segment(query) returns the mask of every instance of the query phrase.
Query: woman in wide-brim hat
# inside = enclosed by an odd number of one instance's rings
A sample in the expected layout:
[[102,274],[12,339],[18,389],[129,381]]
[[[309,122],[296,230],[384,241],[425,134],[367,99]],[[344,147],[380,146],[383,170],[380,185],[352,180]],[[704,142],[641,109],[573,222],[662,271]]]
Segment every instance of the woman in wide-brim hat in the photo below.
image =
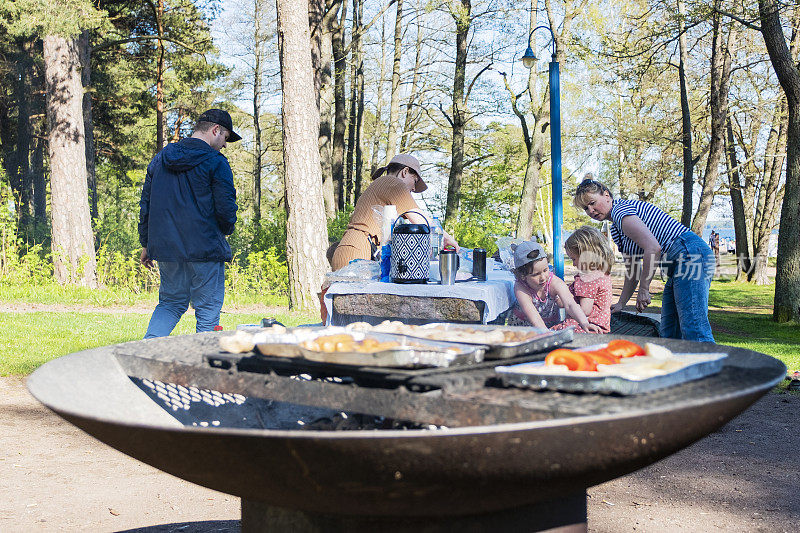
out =
[[715,271],[715,261],[713,253],[706,242],[685,226],[654,205],[644,201],[615,199],[608,188],[600,182],[589,177],[582,181],[575,192],[574,205],[584,210],[588,216],[599,221],[610,220],[612,237],[629,266],[619,301],[611,307],[612,313],[622,310],[636,290],[636,310],[642,312],[651,302],[649,287],[658,265],[666,266],[668,277],[662,297],[660,332],[662,337],[710,342],[714,341],[708,317],[708,300],[710,283]]

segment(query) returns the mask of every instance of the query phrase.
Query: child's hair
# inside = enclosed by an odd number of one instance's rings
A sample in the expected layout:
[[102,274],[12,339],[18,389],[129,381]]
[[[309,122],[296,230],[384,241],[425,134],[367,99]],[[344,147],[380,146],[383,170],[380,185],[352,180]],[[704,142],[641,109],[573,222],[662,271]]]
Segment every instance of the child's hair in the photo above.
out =
[[531,261],[517,268],[512,269],[513,272],[517,280],[522,280],[528,275],[532,272],[534,264],[542,260],[547,260],[548,256],[546,255]]
[[573,232],[567,239],[564,244],[566,250],[579,257],[579,262],[587,264],[590,270],[602,270],[606,274],[610,274],[614,261],[614,256],[607,239],[600,231],[591,226],[582,226]]

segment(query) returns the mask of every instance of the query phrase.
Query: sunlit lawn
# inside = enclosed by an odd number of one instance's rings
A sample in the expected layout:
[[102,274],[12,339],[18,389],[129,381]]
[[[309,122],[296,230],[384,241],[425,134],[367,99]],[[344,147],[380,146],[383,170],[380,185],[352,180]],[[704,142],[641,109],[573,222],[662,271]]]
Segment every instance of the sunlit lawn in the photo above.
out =
[[[774,284],[760,286],[728,280],[716,280],[712,282],[709,297],[709,315],[715,339],[718,343],[752,350],[767,354],[782,360],[789,370],[800,369],[800,324],[794,323],[779,324],[772,321],[772,308],[775,288]],[[660,306],[660,294],[653,294],[653,303]]]
[[[59,312],[0,313],[0,375],[27,374],[45,362],[61,355],[94,347],[139,339],[143,336],[149,317],[149,311],[158,299],[155,293],[133,293],[124,291],[63,288],[57,285],[38,287],[0,285],[0,302],[72,306],[76,309]],[[771,320],[774,285],[758,286],[725,280],[715,280],[711,286],[709,312],[717,343],[750,349],[771,355],[783,361],[790,370],[800,369],[800,324],[777,324]],[[225,307],[235,312],[223,312],[220,323],[226,330],[234,329],[237,324],[256,323],[266,315],[274,316],[286,325],[294,325],[318,322],[318,315],[289,312],[285,298],[260,296],[256,294],[227,294]],[[189,313],[181,321],[173,334],[194,333],[195,319]],[[236,306],[257,306],[265,311],[256,315],[252,309],[236,313]],[[112,307],[112,312],[92,312],[91,307]],[[653,293],[653,305],[660,306],[660,294]],[[124,307],[137,306],[140,312],[126,312]]]

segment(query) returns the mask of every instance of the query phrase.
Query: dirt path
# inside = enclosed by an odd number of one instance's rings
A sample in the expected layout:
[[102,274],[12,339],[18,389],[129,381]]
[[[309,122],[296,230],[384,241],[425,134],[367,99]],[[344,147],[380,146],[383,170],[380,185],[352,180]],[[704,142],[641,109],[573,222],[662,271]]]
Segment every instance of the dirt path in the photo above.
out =
[[[0,531],[7,533],[45,531],[119,531],[134,530],[150,533],[172,531],[239,531],[239,499],[188,483],[136,461],[100,443],[48,411],[29,395],[21,378],[0,377]],[[794,465],[800,445],[800,434],[793,420],[800,408],[800,395],[771,393],[748,411],[716,433],[685,450],[649,468],[589,490],[589,531],[601,532],[748,531],[791,531],[800,521],[800,485]]]

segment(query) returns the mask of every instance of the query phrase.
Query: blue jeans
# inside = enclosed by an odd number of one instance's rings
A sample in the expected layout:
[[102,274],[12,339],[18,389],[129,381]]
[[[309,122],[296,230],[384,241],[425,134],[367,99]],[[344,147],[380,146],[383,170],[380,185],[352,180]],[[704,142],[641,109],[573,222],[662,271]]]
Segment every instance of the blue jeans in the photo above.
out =
[[224,298],[225,267],[223,262],[174,262],[158,261],[160,277],[159,302],[152,315],[144,338],[169,336],[191,302],[195,308],[196,332],[211,331],[218,325]]
[[710,284],[714,274],[716,264],[714,254],[704,240],[691,231],[687,231],[673,242],[665,255],[669,276],[663,291],[660,331],[662,337],[715,343],[708,317],[708,301]]

